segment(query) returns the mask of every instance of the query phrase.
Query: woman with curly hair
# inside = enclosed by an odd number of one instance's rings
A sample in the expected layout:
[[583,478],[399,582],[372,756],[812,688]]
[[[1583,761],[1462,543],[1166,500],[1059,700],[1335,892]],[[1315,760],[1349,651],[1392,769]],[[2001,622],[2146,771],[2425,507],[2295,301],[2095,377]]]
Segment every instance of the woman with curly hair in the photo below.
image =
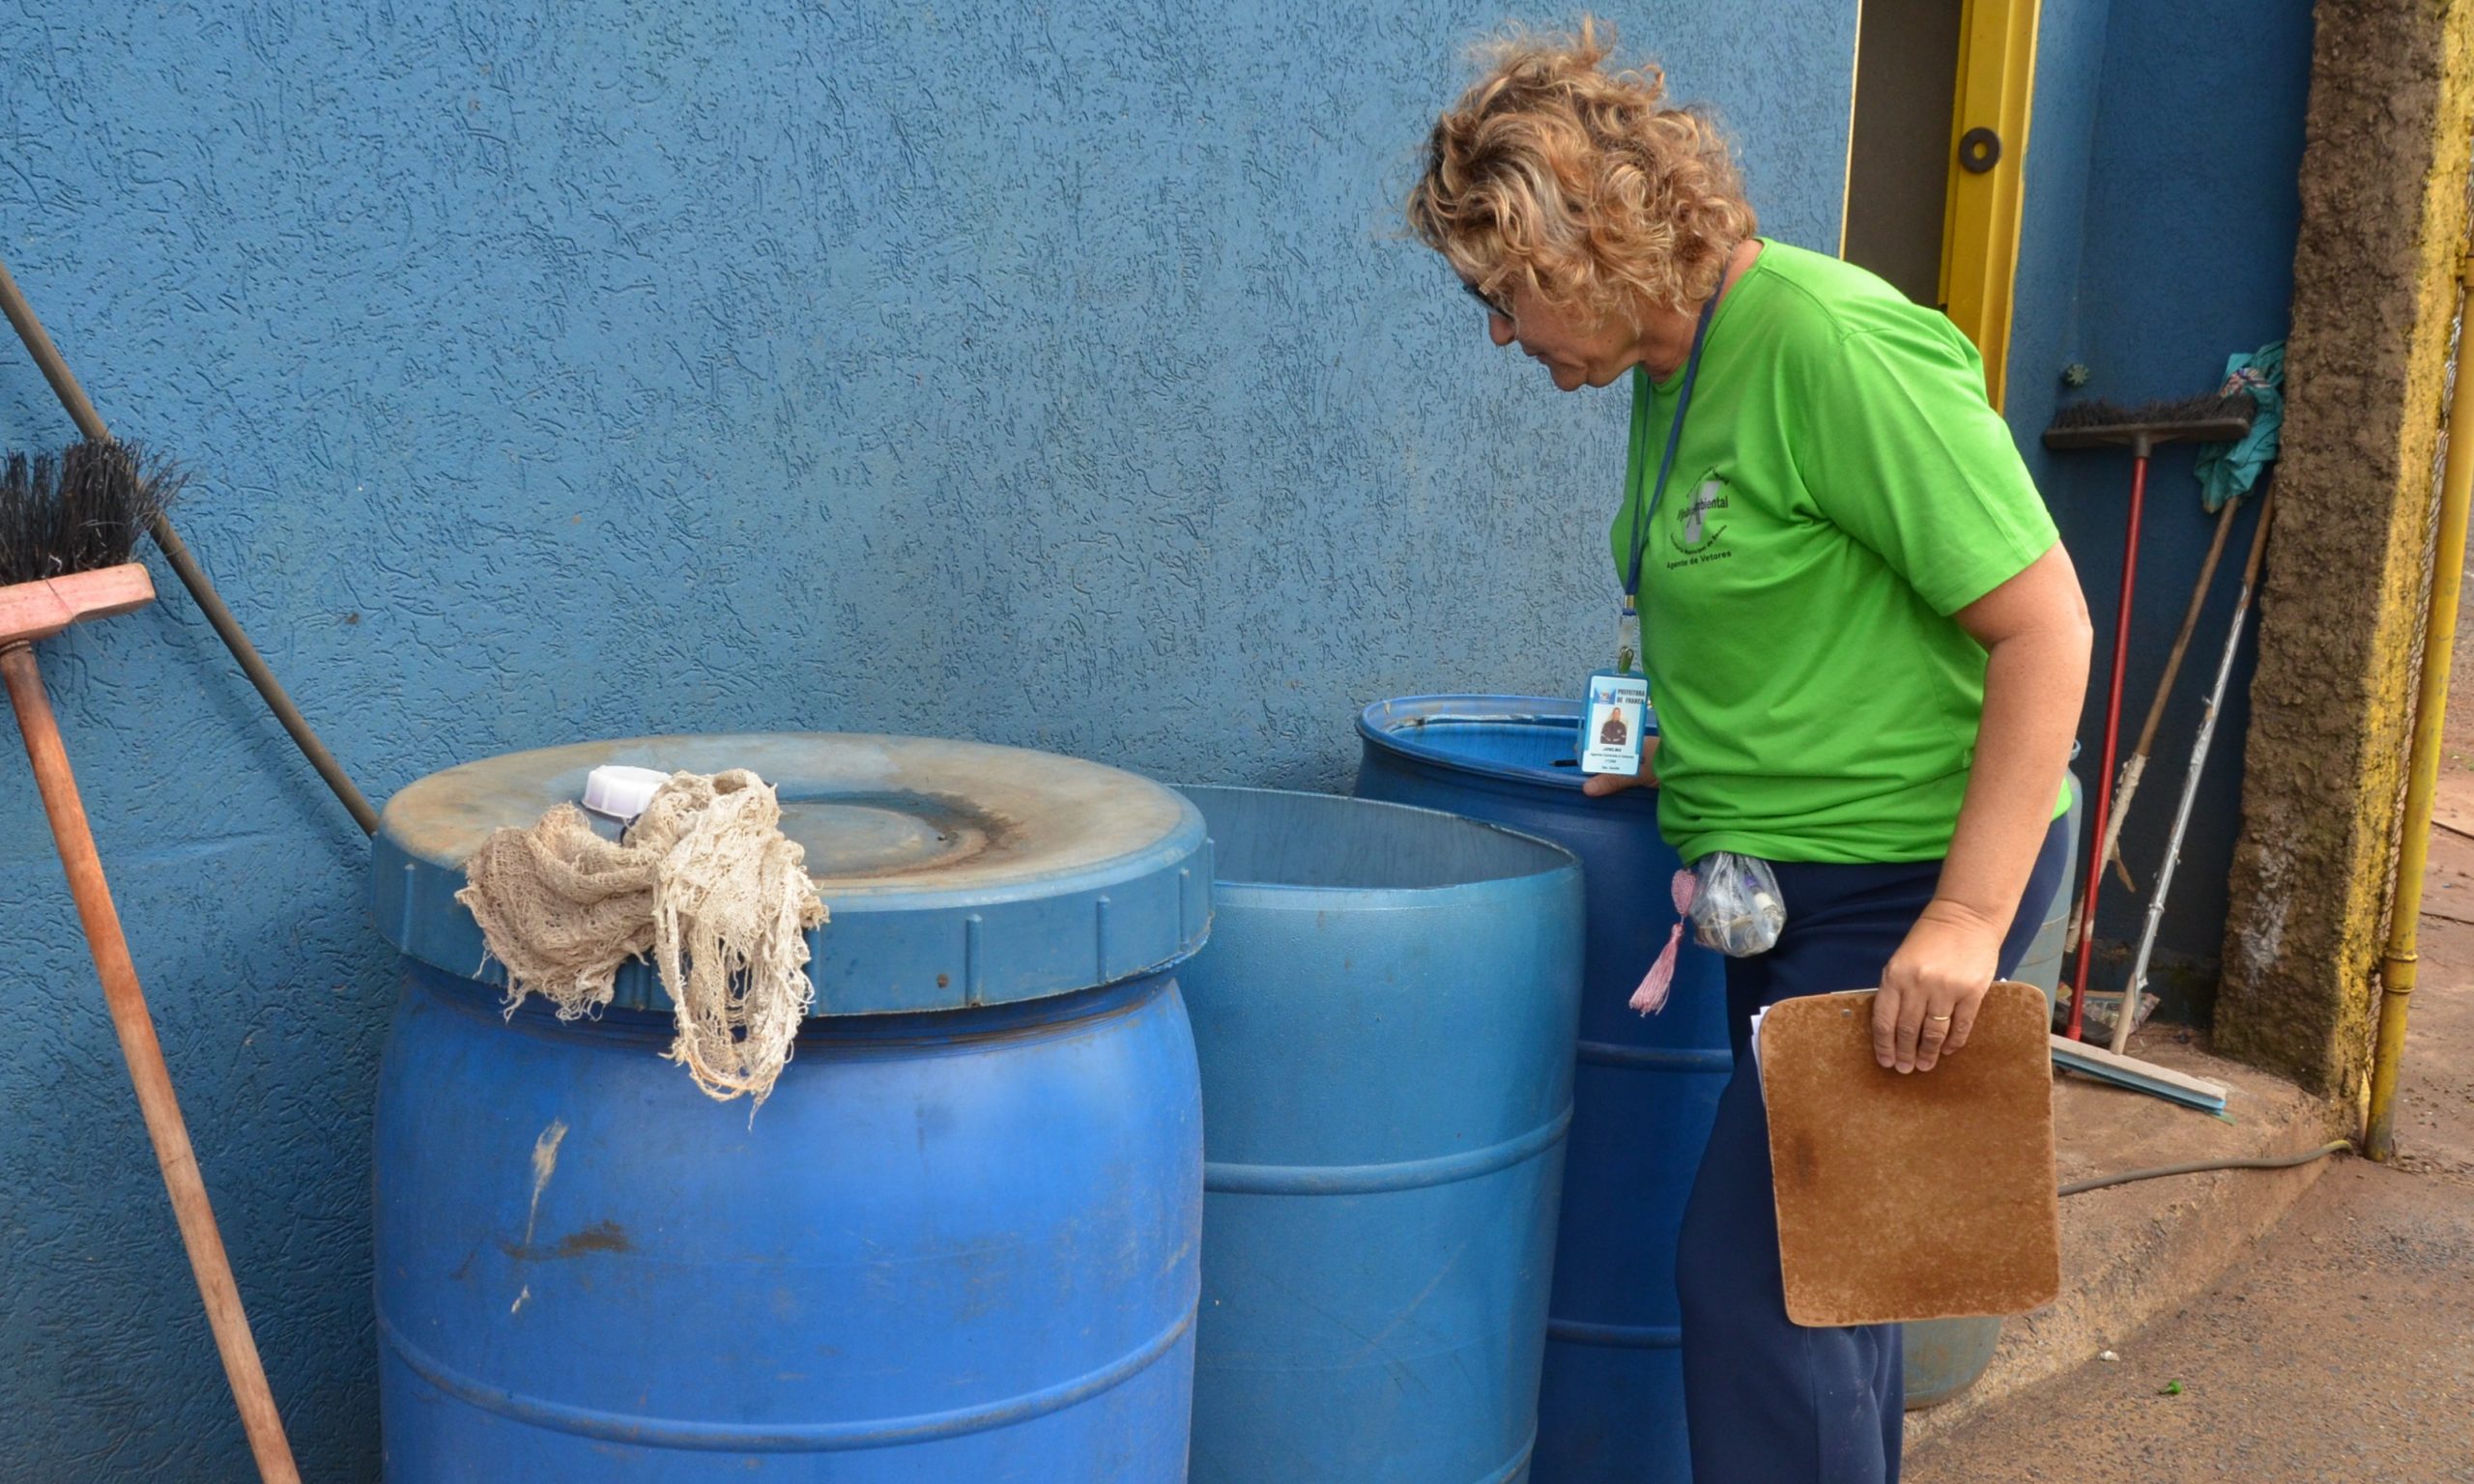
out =
[[[1725,143],[1706,116],[1666,102],[1657,69],[1610,70],[1610,48],[1586,20],[1574,38],[1518,37],[1490,48],[1482,77],[1434,127],[1408,208],[1412,225],[1483,305],[1492,341],[1539,359],[1562,391],[1628,383],[1633,411],[1624,498],[1610,531],[1617,575],[1638,605],[1643,657],[1661,734],[1639,778],[1592,777],[1590,793],[1656,785],[1659,829],[1686,862],[1726,850],[1771,863],[1788,917],[1768,953],[1727,960],[1727,1011],[1736,1060],[1684,1216],[1677,1262],[1690,1452],[1701,1484],[1885,1484],[1899,1475],[1902,1389],[1898,1327],[1799,1328],[1785,1314],[1764,1107],[1745,1043],[1752,1013],[1790,996],[1878,986],[1873,1040],[1881,1066],[1921,1075],[1963,1048],[1988,985],[2018,964],[2063,873],[2063,772],[2086,680],[2090,626],[2074,570],[1985,385],[1979,355],[1948,320],[1851,264],[1761,237]],[[1642,881],[1645,910],[1663,905],[1667,883]]]

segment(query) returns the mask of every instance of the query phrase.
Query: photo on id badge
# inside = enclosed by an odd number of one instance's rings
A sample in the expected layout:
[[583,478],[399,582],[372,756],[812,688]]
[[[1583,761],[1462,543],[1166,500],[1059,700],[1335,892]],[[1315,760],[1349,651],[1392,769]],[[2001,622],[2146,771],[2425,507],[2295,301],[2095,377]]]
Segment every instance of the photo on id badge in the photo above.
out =
[[1601,673],[1591,678],[1587,702],[1582,768],[1585,773],[1611,773],[1628,776],[1638,775],[1641,760],[1647,694],[1646,681],[1639,676]]

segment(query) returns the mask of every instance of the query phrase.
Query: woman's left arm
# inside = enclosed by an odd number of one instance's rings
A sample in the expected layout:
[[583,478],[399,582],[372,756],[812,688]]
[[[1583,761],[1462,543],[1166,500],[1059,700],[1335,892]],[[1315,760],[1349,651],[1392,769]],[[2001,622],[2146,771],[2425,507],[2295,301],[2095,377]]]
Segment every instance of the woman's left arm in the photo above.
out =
[[1903,1072],[1931,1070],[1942,1055],[1964,1047],[2050,824],[2086,687],[2092,632],[2082,590],[2066,552],[2057,542],[2022,571],[1953,615],[1989,654],[1977,743],[1955,832],[1934,897],[1884,970],[1875,1009],[1874,1042],[1879,1064]]

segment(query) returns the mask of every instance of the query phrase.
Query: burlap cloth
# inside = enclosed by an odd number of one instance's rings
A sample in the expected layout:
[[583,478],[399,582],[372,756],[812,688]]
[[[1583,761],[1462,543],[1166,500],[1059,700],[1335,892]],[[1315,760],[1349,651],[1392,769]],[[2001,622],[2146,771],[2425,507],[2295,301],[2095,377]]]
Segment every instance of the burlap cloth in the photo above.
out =
[[701,1090],[720,1100],[750,1095],[760,1106],[791,1057],[795,1035],[814,998],[805,934],[828,916],[804,869],[804,849],[782,835],[776,791],[748,770],[732,770],[709,776],[676,773],[616,844],[600,838],[575,805],[561,804],[529,829],[502,828],[491,833],[467,864],[467,886],[456,895],[481,927],[488,953],[508,971],[508,1014],[530,994],[540,993],[564,1020],[595,1013],[613,1001],[616,974],[626,960],[650,958],[675,1008],[676,1036],[667,1057],[685,1066]]

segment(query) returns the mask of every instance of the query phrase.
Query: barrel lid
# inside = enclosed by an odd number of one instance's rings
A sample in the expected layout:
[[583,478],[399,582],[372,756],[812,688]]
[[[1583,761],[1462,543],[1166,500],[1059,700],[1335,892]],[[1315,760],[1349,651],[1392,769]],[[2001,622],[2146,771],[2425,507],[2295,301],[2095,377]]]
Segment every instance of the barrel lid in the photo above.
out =
[[[372,906],[382,934],[410,956],[458,975],[503,985],[503,970],[485,958],[479,927],[453,895],[465,885],[464,863],[492,829],[529,826],[558,803],[580,801],[590,769],[610,763],[705,773],[746,767],[778,789],[785,834],[799,842],[831,921],[809,935],[819,1015],[942,1010],[1040,998],[1119,981],[1169,965],[1199,949],[1209,928],[1209,847],[1200,813],[1172,790],[1117,768],[1033,751],[960,741],[829,732],[660,736],[593,742],[504,755],[446,769],[413,783],[388,801],[373,849]],[[618,1005],[668,1009],[650,966],[630,962],[618,978]],[[616,839],[617,822],[595,818],[595,828]]]

